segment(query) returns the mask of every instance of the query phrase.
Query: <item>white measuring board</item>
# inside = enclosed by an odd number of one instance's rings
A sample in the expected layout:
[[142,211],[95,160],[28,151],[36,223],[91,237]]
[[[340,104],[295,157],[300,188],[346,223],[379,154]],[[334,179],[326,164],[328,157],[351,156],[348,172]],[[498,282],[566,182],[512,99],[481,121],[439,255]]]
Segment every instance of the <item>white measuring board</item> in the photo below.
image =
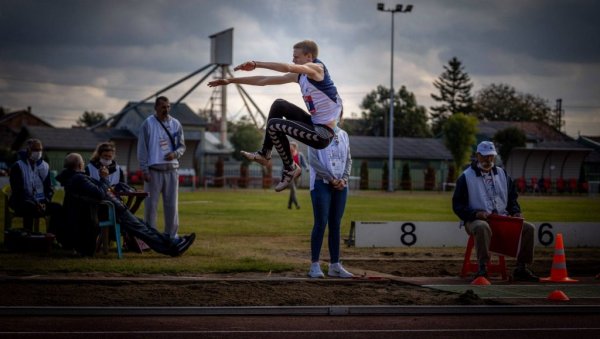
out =
[[[468,237],[464,228],[459,227],[459,222],[401,221],[354,221],[350,236],[354,241],[355,247],[462,247],[466,245]],[[565,247],[600,247],[600,222],[532,222],[536,227],[535,241],[537,246],[547,247],[553,245],[557,233],[562,233]]]

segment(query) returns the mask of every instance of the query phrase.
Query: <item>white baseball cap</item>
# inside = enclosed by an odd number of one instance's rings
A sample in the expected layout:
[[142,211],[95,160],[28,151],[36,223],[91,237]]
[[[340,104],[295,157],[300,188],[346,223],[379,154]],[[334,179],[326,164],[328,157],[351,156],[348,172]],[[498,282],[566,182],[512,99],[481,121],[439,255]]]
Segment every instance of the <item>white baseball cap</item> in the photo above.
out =
[[497,153],[495,147],[493,143],[489,141],[482,141],[477,147],[477,153],[478,153],[484,156],[493,155],[497,155]]

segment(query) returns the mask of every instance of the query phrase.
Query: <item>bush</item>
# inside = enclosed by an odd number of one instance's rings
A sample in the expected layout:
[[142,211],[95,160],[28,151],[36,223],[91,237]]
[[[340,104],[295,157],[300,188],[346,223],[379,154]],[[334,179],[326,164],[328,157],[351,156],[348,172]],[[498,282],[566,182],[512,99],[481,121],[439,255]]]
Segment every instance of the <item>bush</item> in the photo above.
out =
[[411,180],[409,164],[405,163],[403,166],[402,172],[401,187],[404,190],[412,190],[412,180]]
[[215,164],[215,178],[214,183],[215,187],[223,187],[224,185],[224,162],[222,158],[219,158]]
[[262,170],[263,176],[263,189],[270,189],[272,185],[272,165],[270,162],[267,166],[263,166]]
[[360,189],[363,190],[367,190],[369,187],[369,179],[368,162],[364,159],[361,164],[360,173]]
[[453,190],[454,186],[455,185],[447,185],[448,184],[454,184],[456,180],[455,167],[452,163],[448,168],[448,173],[446,179],[446,187],[444,189],[449,191]]
[[238,181],[238,186],[241,188],[246,188],[248,187],[249,177],[249,172],[248,163],[244,162],[242,162],[240,166],[240,177]]
[[387,190],[388,186],[388,176],[389,178],[388,162],[386,161],[384,161],[382,171],[381,189],[383,190]]
[[425,184],[424,189],[430,191],[434,189],[435,185],[435,171],[432,167],[428,167],[425,172]]

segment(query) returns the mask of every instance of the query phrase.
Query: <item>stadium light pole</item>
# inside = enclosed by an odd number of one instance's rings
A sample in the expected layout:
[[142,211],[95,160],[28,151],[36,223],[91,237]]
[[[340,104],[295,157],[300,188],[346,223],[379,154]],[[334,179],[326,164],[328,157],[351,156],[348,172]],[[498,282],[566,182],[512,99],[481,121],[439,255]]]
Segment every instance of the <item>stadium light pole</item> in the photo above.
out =
[[397,4],[395,8],[386,9],[384,3],[378,3],[377,6],[378,11],[387,12],[391,12],[391,59],[390,82],[390,94],[389,125],[389,144],[388,167],[388,192],[394,192],[393,173],[393,166],[394,154],[393,147],[394,137],[393,133],[394,127],[394,91],[393,82],[394,60],[394,13],[408,13],[412,11],[413,5],[407,4],[405,8],[402,4]]

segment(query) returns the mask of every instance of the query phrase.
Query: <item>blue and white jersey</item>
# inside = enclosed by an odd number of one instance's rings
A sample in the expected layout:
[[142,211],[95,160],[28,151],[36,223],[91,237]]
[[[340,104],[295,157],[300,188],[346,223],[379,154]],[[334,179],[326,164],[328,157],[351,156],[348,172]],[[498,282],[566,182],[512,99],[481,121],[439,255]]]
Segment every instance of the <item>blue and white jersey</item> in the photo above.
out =
[[324,70],[324,77],[322,81],[315,81],[311,79],[305,74],[300,74],[298,80],[301,89],[302,95],[308,111],[311,115],[312,122],[315,124],[328,124],[329,122],[338,120],[342,111],[342,101],[325,65],[320,60],[316,59],[313,62],[323,64]]

